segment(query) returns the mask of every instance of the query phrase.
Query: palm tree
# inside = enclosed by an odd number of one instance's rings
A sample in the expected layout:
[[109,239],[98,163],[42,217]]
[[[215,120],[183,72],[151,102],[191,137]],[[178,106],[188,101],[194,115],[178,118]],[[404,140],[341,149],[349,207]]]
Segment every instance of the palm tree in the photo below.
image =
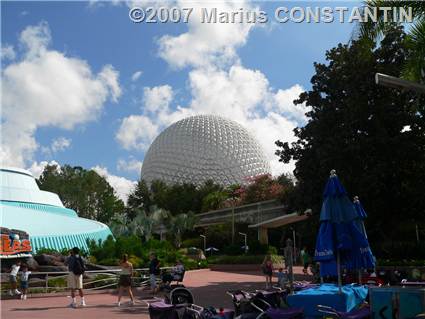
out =
[[[413,25],[407,28],[407,35],[406,42],[411,52],[407,60],[401,75],[406,79],[418,82],[423,82],[425,78],[425,1],[405,1],[383,0],[367,0],[364,5],[370,8],[379,7],[403,8],[406,9],[411,8],[413,17]],[[369,40],[372,44],[384,37],[394,23],[401,23],[393,20],[398,18],[398,10],[388,12],[387,17],[387,22],[384,22],[384,12],[378,9],[378,21],[361,22],[355,36],[361,39]]]
[[144,210],[137,208],[136,211],[137,215],[130,224],[129,227],[132,233],[136,235],[142,236],[147,242],[152,236],[152,234],[156,227],[160,226],[166,220],[169,215],[169,212],[163,209],[157,208],[156,206],[152,206],[149,210],[153,212],[149,214]]
[[127,217],[123,214],[117,214],[112,217],[109,227],[116,238],[118,236],[128,235],[130,232],[130,230],[128,226],[129,222]]
[[193,229],[197,221],[197,218],[193,212],[190,212],[186,214],[181,214],[174,216],[168,218],[167,224],[168,232],[173,234],[176,248],[180,248],[182,239],[182,236],[185,231]]

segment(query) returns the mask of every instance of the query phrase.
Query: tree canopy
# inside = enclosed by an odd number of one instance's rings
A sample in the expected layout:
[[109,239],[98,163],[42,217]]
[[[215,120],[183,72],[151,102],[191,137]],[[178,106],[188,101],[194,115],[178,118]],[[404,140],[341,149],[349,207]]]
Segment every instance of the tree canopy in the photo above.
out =
[[92,170],[87,170],[77,166],[73,167],[69,165],[65,165],[60,167],[56,165],[47,165],[38,180],[40,189],[57,193],[66,207],[75,210],[80,217],[92,219],[102,222],[108,223],[114,214],[119,214],[124,212],[124,203],[118,198],[113,189],[106,180],[106,179]]
[[[362,41],[354,41],[345,45],[340,44],[326,53],[327,64],[315,63],[315,73],[311,80],[312,89],[301,94],[296,104],[304,103],[312,108],[308,114],[308,123],[303,127],[295,129],[295,134],[298,140],[291,144],[279,141],[275,142],[279,148],[276,152],[282,162],[296,161],[296,168],[294,174],[297,180],[296,195],[305,205],[313,208],[315,212],[319,212],[322,199],[322,191],[331,169],[336,169],[349,194],[359,196],[369,215],[367,222],[369,236],[377,243],[383,244],[404,240],[415,240],[415,223],[425,224],[425,197],[423,193],[425,186],[425,135],[424,98],[409,92],[377,86],[373,80],[376,72],[400,76],[406,61],[411,53],[405,34],[401,27],[394,27],[386,33],[379,46],[373,48]],[[406,227],[399,227],[401,223]]]

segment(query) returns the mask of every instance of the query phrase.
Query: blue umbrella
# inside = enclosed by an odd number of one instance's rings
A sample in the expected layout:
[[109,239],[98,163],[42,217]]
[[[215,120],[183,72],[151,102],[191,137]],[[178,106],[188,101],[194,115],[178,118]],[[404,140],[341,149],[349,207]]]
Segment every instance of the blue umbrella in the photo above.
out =
[[320,217],[320,227],[317,239],[315,253],[315,260],[320,262],[320,270],[321,276],[338,276],[338,283],[341,287],[341,267],[352,270],[361,266],[363,258],[362,252],[369,247],[367,240],[363,234],[356,225],[356,221],[358,216],[353,204],[348,197],[346,191],[340,182],[336,174],[335,170],[332,170],[324,191],[324,200],[322,206]]
[[357,214],[355,221],[358,228],[366,240],[368,245],[360,248],[360,258],[358,261],[357,269],[367,269],[374,268],[376,259],[373,255],[367,239],[367,235],[366,230],[364,224],[364,219],[366,219],[367,215],[362,205],[361,204],[358,196],[355,196],[353,202],[355,210]]

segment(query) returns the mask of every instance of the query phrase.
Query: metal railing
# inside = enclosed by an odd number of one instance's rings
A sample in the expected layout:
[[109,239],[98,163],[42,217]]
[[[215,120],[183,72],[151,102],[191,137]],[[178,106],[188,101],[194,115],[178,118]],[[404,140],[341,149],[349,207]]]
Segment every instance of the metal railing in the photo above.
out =
[[[36,278],[40,279],[39,285],[35,286],[31,285],[31,281],[28,281],[30,285],[28,289],[28,293],[40,293],[57,292],[67,290],[67,279],[70,272],[31,272],[30,279]],[[123,269],[109,269],[107,270],[93,270],[85,271],[83,278],[83,290],[98,290],[112,288],[117,286],[119,277]],[[133,286],[140,287],[149,286],[149,268],[137,268],[133,270]],[[1,281],[1,294],[7,293],[10,288],[7,281]],[[171,269],[174,267],[162,267],[160,272],[163,272]],[[160,281],[159,275],[156,281]],[[18,290],[19,288],[19,281],[18,283]]]

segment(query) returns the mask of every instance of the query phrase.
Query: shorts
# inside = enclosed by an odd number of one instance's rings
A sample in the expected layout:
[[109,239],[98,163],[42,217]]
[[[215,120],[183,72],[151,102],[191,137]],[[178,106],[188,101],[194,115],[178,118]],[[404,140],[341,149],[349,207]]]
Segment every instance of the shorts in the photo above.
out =
[[82,289],[83,287],[83,275],[76,275],[72,272],[70,272],[68,278],[68,288],[73,289]]
[[120,275],[119,280],[119,281],[118,285],[122,287],[130,287],[132,284],[132,280],[131,275]]
[[20,288],[23,289],[28,289],[29,283],[28,285],[28,281],[21,281],[20,284]]
[[152,289],[155,289],[157,286],[156,279],[156,275],[154,274],[150,274],[150,278],[149,276],[150,281],[150,285]]
[[12,283],[16,283],[17,281],[17,280],[16,276],[12,275],[9,275],[9,282]]

